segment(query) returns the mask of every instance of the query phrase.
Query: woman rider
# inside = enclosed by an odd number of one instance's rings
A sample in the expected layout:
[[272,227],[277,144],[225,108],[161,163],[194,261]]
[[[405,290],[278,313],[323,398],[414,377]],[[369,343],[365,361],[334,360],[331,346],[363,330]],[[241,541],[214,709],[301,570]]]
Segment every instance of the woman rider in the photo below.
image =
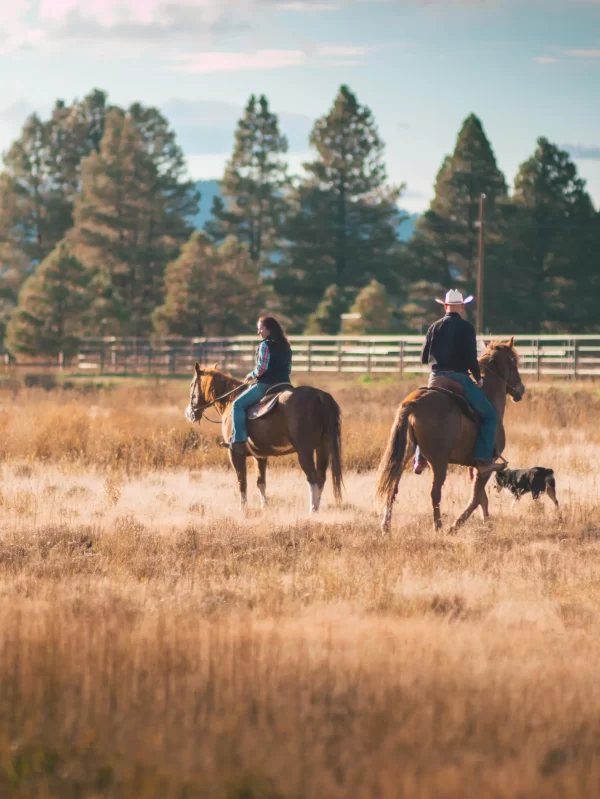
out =
[[261,400],[271,386],[281,383],[289,383],[292,364],[292,353],[290,345],[280,324],[274,317],[266,316],[259,319],[257,325],[258,334],[262,340],[257,350],[256,366],[246,377],[246,382],[252,380],[256,381],[234,401],[232,409],[232,435],[229,443],[223,442],[223,446],[239,454],[245,454],[248,436],[246,413],[247,409]]

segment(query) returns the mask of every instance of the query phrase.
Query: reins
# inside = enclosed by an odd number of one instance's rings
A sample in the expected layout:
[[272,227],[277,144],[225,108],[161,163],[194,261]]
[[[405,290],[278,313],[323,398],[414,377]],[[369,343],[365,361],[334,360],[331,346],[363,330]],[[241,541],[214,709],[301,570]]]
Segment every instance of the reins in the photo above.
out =
[[[213,406],[220,401],[234,393],[240,389],[250,384],[250,382],[244,382],[233,389],[218,397],[217,397],[208,403],[195,409],[196,413],[207,409]],[[222,420],[213,420],[205,416],[202,417],[210,423],[216,424],[220,424]]]
[[482,369],[490,372],[494,375],[511,390],[516,392],[518,391],[517,387],[513,386],[498,374],[495,370],[490,368],[489,365],[482,365]]

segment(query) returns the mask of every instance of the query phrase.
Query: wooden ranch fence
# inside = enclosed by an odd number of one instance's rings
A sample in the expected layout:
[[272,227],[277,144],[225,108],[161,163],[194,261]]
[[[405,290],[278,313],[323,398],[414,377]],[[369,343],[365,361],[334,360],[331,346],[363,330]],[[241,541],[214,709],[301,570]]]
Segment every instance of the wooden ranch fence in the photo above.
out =
[[[24,366],[53,367],[83,374],[134,374],[191,375],[195,360],[207,365],[217,364],[219,368],[243,375],[253,367],[257,338],[239,336],[231,338],[205,338],[157,340],[137,338],[88,338],[83,340],[78,353],[67,360],[61,357],[52,362],[12,361],[4,354],[5,368]],[[290,336],[294,353],[293,372],[320,372],[369,374],[396,373],[402,376],[415,374],[425,371],[420,362],[420,353],[423,342],[423,336],[321,336]],[[563,336],[559,335],[517,336],[516,343],[522,359],[521,373],[538,379],[549,376],[556,378],[575,379],[582,377],[600,377],[600,335]],[[508,339],[508,335],[493,335],[494,339]]]

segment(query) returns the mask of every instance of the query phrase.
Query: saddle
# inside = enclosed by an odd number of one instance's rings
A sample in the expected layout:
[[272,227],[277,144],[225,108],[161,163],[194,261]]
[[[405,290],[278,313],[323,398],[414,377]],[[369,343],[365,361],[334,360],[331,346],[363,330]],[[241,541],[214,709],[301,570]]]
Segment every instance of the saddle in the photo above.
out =
[[448,395],[456,402],[463,414],[477,424],[479,424],[480,420],[479,416],[466,399],[464,395],[464,390],[461,384],[457,381],[442,375],[436,375],[431,373],[427,386],[423,386],[422,389],[430,391],[436,391]]
[[269,413],[274,410],[280,399],[289,395],[294,389],[292,385],[287,383],[278,383],[269,387],[264,397],[257,403],[248,408],[247,413],[247,419],[252,420],[265,416]]

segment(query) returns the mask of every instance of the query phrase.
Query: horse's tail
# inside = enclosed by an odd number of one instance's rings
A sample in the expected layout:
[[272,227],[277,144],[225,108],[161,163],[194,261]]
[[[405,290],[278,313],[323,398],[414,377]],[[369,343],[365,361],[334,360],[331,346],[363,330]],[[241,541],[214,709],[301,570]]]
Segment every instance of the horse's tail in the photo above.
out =
[[386,449],[379,465],[378,472],[377,497],[379,501],[387,507],[391,506],[396,495],[398,484],[402,475],[406,456],[409,418],[413,408],[412,403],[400,405],[394,421]]
[[322,391],[320,397],[324,412],[323,431],[323,436],[330,455],[330,466],[335,500],[339,503],[342,497],[343,478],[342,473],[342,461],[341,452],[342,448],[341,439],[341,410],[338,404],[330,394]]

